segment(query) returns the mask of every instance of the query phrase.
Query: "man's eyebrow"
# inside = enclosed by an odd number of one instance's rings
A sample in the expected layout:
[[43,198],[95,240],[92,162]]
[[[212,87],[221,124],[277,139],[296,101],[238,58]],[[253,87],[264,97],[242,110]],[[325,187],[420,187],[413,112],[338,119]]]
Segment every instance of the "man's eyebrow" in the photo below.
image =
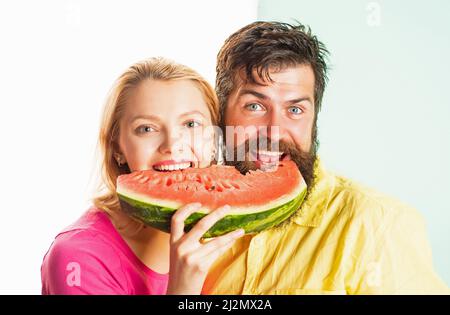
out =
[[261,99],[266,100],[270,99],[269,97],[259,92],[257,92],[253,90],[248,89],[244,89],[239,92],[239,96],[248,95],[252,95],[256,97]]
[[308,96],[305,97],[302,97],[294,99],[287,101],[286,102],[286,103],[291,105],[294,104],[299,103],[303,101],[307,101],[311,103],[312,105],[313,103],[312,99]]
[[[260,99],[266,100],[270,100],[270,97],[267,96],[259,92],[252,90],[248,89],[244,89],[239,92],[239,96],[248,95],[252,95]],[[303,101],[309,101],[312,105],[313,103],[312,99],[308,96],[303,96],[305,97],[301,97],[286,101],[285,103],[292,105]]]

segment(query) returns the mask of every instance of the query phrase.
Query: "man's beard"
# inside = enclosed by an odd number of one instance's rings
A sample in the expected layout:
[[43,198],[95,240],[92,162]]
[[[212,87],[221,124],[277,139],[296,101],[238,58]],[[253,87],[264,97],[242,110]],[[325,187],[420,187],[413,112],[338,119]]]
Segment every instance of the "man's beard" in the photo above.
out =
[[[283,156],[288,154],[290,159],[295,162],[307,186],[307,190],[306,195],[299,209],[298,209],[287,219],[272,227],[275,229],[284,229],[284,227],[289,226],[296,216],[297,217],[301,212],[303,207],[306,203],[315,184],[315,175],[314,168],[317,157],[317,151],[318,143],[316,135],[317,130],[314,129],[311,150],[307,152],[297,147],[293,144],[281,140],[278,143],[278,152],[283,152]],[[234,159],[229,160],[225,157],[225,164],[233,166],[243,174],[247,173],[249,171],[258,169],[256,162],[249,160],[249,155],[250,141],[246,139],[245,143],[238,148],[235,147],[233,153]],[[237,158],[237,152],[245,152],[245,160],[240,162]],[[273,147],[269,138],[267,148],[277,148],[276,143]],[[230,152],[227,152],[227,156],[230,156]]]
[[[283,156],[288,155],[291,161],[295,162],[307,186],[307,193],[305,200],[308,198],[309,194],[315,183],[314,173],[314,168],[317,157],[317,142],[315,138],[310,151],[305,151],[298,147],[294,144],[286,142],[282,140],[278,141],[278,143],[273,143],[269,138],[267,141],[267,145],[264,145],[264,149],[269,148],[278,148],[278,152],[283,152]],[[242,145],[234,148],[234,152],[227,152],[228,158],[231,154],[232,158],[231,160],[226,158],[224,164],[233,166],[243,174],[244,174],[251,170],[257,170],[258,166],[256,161],[250,159],[250,140],[247,139]],[[244,160],[238,158],[238,152],[244,152]]]

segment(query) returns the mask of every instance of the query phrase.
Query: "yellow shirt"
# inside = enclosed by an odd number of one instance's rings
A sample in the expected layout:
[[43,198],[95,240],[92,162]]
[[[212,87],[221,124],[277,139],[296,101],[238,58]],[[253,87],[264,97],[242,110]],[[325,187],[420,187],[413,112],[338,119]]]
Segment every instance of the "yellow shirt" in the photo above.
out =
[[204,284],[202,294],[450,294],[450,290],[439,278],[433,269],[431,249],[427,240],[424,222],[420,214],[414,209],[402,203],[340,176],[325,171],[319,159],[315,166],[316,185],[300,210],[290,218],[290,223],[281,228],[274,228],[257,234],[247,235],[238,240],[211,268]]

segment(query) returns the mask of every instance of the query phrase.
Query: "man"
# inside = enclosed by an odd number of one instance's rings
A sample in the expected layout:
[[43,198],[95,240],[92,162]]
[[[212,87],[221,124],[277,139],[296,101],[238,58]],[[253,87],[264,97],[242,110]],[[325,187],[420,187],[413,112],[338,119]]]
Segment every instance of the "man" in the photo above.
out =
[[[317,155],[317,120],[327,79],[326,47],[302,25],[295,26],[283,23],[255,22],[239,30],[228,38],[218,55],[216,87],[222,111],[222,126],[244,127],[257,126],[241,137],[231,134],[233,147],[228,147],[228,163],[234,165],[243,172],[277,163],[273,157],[294,160],[309,187],[306,201],[294,215],[280,226],[257,234],[244,236],[222,257],[211,268],[203,288],[203,294],[420,294],[449,293],[448,287],[441,281],[433,270],[431,252],[422,218],[416,210],[343,177],[334,175],[324,169]],[[269,144],[276,144],[277,152],[259,149],[255,152],[250,149],[249,142],[267,136]],[[235,152],[242,147],[246,152],[244,161],[229,161],[230,151]]]

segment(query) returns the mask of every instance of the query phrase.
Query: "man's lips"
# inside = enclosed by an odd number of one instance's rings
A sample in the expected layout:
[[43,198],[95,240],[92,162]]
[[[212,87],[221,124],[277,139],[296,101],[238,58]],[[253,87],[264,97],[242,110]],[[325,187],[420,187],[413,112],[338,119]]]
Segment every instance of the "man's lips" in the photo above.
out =
[[278,162],[280,159],[283,153],[281,152],[276,152],[262,151],[258,151],[257,156],[257,160],[258,160],[265,163],[269,163]]

